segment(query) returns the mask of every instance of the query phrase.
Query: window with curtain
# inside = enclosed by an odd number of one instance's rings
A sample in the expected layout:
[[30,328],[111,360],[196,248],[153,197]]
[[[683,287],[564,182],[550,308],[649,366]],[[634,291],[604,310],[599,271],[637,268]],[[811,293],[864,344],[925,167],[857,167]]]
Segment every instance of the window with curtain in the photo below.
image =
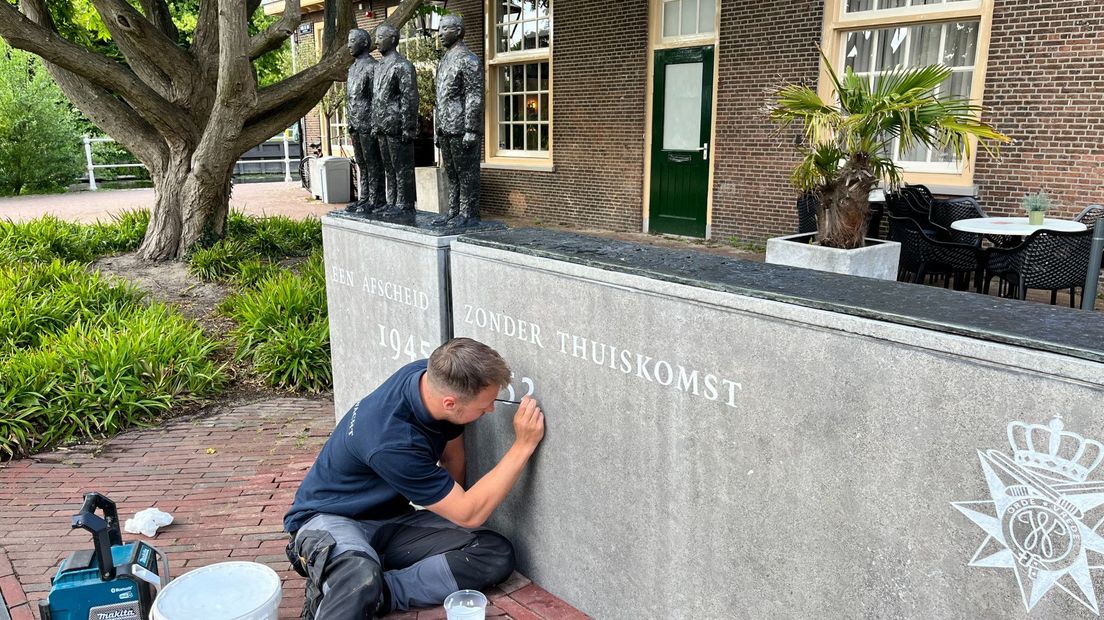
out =
[[[859,75],[872,78],[897,68],[909,68],[933,64],[943,64],[951,69],[952,75],[942,86],[941,93],[978,100],[983,76],[977,68],[984,63],[986,50],[979,47],[983,27],[987,29],[992,13],[992,0],[827,0],[826,17],[830,24],[830,39],[825,46],[838,69],[849,68]],[[893,153],[906,172],[962,174],[950,154],[918,145],[904,154]]]

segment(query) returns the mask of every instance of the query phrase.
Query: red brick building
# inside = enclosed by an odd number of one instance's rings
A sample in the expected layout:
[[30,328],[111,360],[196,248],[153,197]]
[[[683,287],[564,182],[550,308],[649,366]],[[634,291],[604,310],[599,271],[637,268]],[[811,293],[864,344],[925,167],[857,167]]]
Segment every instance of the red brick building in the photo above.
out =
[[[980,152],[962,167],[942,160],[939,153],[917,152],[902,161],[907,181],[926,184],[938,193],[976,195],[989,214],[1018,214],[1020,197],[1044,189],[1056,199],[1059,217],[1072,217],[1088,204],[1104,202],[1104,2],[1076,0],[449,0],[446,9],[464,15],[467,45],[483,58],[488,75],[483,207],[487,214],[506,213],[542,220],[628,231],[640,230],[756,241],[795,230],[794,192],[787,179],[794,160],[793,133],[779,134],[762,113],[770,91],[783,81],[817,84],[826,97],[817,45],[836,63],[870,75],[893,66],[942,62],[953,68],[949,89],[983,103],[989,110],[985,119],[1016,140],[995,158]],[[303,1],[309,31],[299,35],[299,45],[310,45],[318,36],[321,2]],[[354,3],[360,24],[370,29],[385,16],[385,2]],[[318,115],[307,119],[308,139],[320,135]]]

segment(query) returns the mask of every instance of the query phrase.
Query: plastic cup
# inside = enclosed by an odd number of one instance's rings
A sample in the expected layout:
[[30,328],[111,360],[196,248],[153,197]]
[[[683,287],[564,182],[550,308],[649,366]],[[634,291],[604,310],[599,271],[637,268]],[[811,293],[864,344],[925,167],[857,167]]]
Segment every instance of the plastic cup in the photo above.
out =
[[444,601],[444,606],[448,620],[484,620],[488,601],[485,595],[478,591],[472,590],[460,590],[449,595]]

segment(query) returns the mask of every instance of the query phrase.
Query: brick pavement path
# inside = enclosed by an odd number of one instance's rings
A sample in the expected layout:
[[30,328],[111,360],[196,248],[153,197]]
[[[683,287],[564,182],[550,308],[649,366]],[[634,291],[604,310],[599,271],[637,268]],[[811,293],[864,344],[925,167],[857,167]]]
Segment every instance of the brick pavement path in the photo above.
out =
[[[109,220],[111,215],[122,211],[153,207],[155,194],[152,188],[142,189],[109,190],[73,192],[62,194],[22,196],[0,198],[0,218],[23,222],[50,213],[64,220],[89,223],[99,220]],[[264,183],[241,183],[234,186],[230,202],[231,208],[252,215],[282,215],[302,220],[310,214],[319,217],[343,205],[323,203],[314,199],[296,182],[268,182]]]
[[[289,569],[284,552],[286,536],[282,531],[282,518],[299,484],[333,426],[332,401],[287,397],[228,409],[211,417],[176,420],[160,427],[124,433],[100,446],[78,446],[0,465],[0,592],[6,605],[0,605],[0,620],[8,613],[13,620],[30,620],[37,615],[37,600],[45,596],[58,563],[74,551],[92,547],[88,532],[69,529],[70,517],[78,510],[85,492],[99,491],[117,503],[122,520],[151,505],[173,514],[175,523],[160,531],[152,543],[167,554],[173,576],[198,567],[230,559],[266,563],[279,573],[284,585],[279,618],[297,618],[302,604],[303,579]],[[487,593],[493,602],[487,617],[521,620],[571,620],[588,618],[517,573],[507,582]],[[392,620],[437,620],[445,617],[442,609],[389,615]],[[124,533],[124,541],[146,538]]]

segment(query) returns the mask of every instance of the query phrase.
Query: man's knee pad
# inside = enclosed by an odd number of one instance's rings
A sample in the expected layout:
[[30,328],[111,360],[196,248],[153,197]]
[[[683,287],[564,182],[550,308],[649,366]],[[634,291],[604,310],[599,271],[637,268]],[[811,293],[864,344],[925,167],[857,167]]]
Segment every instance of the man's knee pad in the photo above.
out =
[[357,609],[367,617],[372,617],[379,607],[384,591],[383,571],[376,559],[362,551],[348,551],[330,559],[322,577],[322,604],[328,613],[341,617],[354,617],[343,615],[350,610],[355,614]]
[[459,551],[446,554],[449,567],[461,589],[473,589],[480,590],[506,580],[515,568],[515,555],[512,543],[502,535],[490,530],[477,530],[472,533],[476,539]]

